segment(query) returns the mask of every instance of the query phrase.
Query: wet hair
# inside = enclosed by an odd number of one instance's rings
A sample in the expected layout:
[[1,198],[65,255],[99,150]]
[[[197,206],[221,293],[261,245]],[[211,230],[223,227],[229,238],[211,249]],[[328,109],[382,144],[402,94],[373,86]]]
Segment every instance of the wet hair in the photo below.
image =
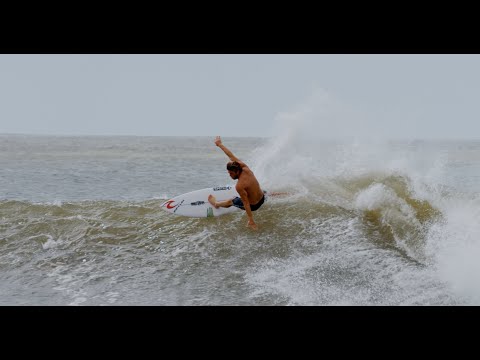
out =
[[228,162],[226,168],[231,171],[242,171],[242,169],[239,163],[235,161],[230,161],[232,162]]

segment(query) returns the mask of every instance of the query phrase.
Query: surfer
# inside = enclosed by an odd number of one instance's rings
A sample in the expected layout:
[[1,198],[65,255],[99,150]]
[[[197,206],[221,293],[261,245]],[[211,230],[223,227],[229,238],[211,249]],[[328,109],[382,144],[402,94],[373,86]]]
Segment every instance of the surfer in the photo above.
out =
[[232,205],[246,211],[248,219],[247,226],[257,231],[257,225],[254,220],[252,212],[260,208],[265,200],[265,195],[252,171],[245,163],[240,160],[227,148],[223,145],[220,136],[217,136],[215,140],[215,144],[224,151],[231,161],[227,163],[227,170],[231,178],[238,181],[236,185],[236,190],[240,196],[226,200],[217,202],[215,196],[210,194],[208,197],[208,201],[216,208],[223,207],[227,208],[232,206]]

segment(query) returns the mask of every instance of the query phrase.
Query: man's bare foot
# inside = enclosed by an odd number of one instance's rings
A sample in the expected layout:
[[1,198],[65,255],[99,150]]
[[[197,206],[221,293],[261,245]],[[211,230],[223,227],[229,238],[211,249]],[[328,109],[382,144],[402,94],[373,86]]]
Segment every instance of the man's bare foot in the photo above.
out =
[[209,195],[208,198],[209,203],[213,205],[214,207],[218,209],[219,207],[216,203],[216,199],[213,195]]

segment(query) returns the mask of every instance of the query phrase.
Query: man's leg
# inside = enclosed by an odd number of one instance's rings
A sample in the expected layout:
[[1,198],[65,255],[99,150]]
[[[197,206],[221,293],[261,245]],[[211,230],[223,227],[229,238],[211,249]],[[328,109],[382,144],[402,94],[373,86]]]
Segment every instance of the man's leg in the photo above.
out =
[[233,203],[232,199],[230,199],[222,201],[217,202],[215,197],[213,195],[209,195],[208,198],[209,203],[213,205],[216,208],[222,207],[227,208],[232,206],[233,204]]
[[270,196],[278,196],[291,195],[291,193],[285,192],[268,192],[267,195]]

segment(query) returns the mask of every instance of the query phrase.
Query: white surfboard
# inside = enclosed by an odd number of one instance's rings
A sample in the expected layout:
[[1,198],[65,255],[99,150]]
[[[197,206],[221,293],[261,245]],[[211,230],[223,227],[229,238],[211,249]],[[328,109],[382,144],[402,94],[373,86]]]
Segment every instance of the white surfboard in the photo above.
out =
[[164,202],[161,206],[162,209],[170,213],[190,217],[214,217],[242,210],[234,206],[227,208],[219,208],[217,209],[208,202],[208,196],[211,194],[216,197],[217,201],[221,201],[233,198],[239,195],[235,189],[235,185],[228,185],[224,186],[221,186],[197,190],[174,197]]

